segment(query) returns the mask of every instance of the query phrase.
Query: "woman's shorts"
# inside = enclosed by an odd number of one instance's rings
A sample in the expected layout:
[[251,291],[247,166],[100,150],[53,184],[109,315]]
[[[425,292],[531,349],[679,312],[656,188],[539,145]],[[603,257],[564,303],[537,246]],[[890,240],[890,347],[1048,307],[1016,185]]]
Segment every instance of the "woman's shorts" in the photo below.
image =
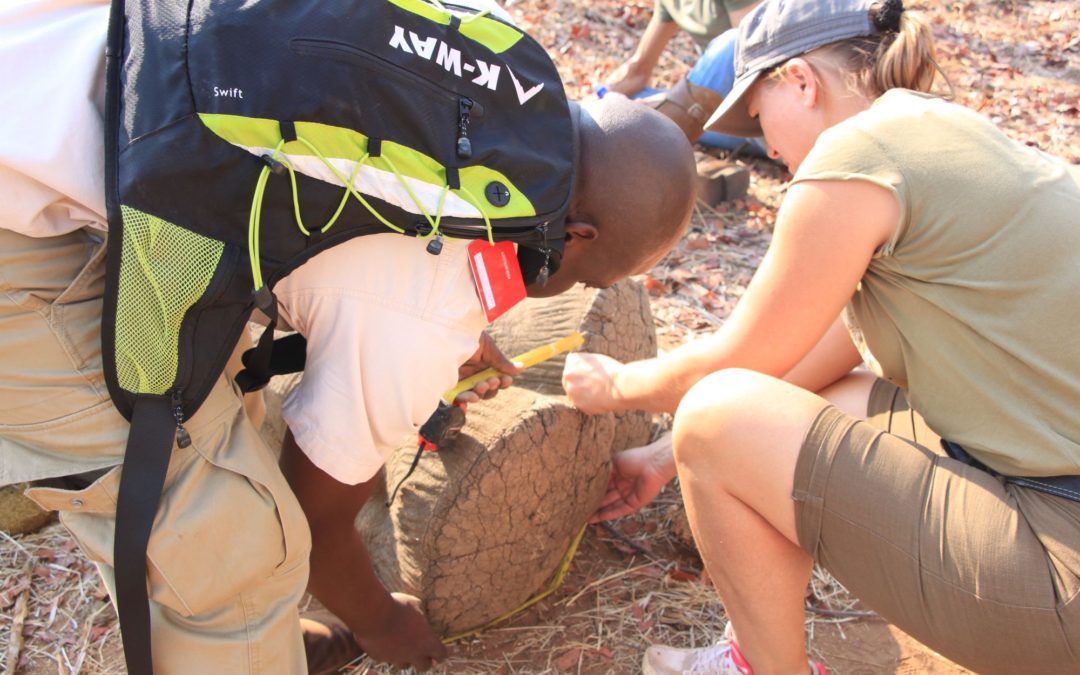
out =
[[902,390],[880,379],[872,389],[865,422],[828,406],[810,427],[797,463],[793,493],[799,544],[862,602],[926,645],[978,673],[1080,673],[1080,503],[1013,485],[946,456],[936,435],[909,405]]

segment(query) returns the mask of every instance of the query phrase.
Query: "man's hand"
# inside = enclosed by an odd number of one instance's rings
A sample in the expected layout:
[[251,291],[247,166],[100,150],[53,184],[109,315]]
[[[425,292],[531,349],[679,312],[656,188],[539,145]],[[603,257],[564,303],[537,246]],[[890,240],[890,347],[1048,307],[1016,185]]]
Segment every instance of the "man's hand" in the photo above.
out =
[[651,69],[634,60],[630,60],[623,63],[612,72],[604,81],[604,85],[609,92],[615,92],[630,97],[650,85]]
[[432,661],[445,658],[446,650],[430,628],[416,598],[387,592],[376,577],[364,542],[354,524],[356,515],[379,483],[377,476],[357,485],[348,485],[337,481],[315,465],[299,447],[289,430],[283,443],[281,467],[308,520],[312,536],[311,563],[308,590],[329,610],[345,622],[362,648],[375,659],[424,670],[431,666]]
[[392,593],[392,600],[380,622],[378,630],[368,631],[364,636],[355,635],[358,642],[368,656],[377,661],[392,664],[395,668],[404,669],[410,667],[424,672],[447,656],[447,649],[431,629],[423,613],[418,598],[402,593]]
[[455,402],[471,403],[490,398],[497,394],[499,390],[511,386],[513,381],[512,375],[520,373],[522,368],[512,362],[500,351],[492,337],[486,333],[481,333],[478,350],[459,369],[458,373],[459,381],[488,368],[493,368],[503,374],[488,378],[478,383],[471,389],[460,394],[455,398]]
[[610,92],[617,92],[629,97],[648,86],[653,72],[667,44],[681,28],[673,21],[663,21],[658,14],[654,13],[631,57],[606,78],[605,85]]
[[597,414],[620,409],[617,399],[617,390],[615,379],[623,364],[616,360],[605,355],[585,352],[567,354],[562,381],[563,387],[573,405],[587,414]]
[[613,457],[613,468],[607,492],[598,510],[590,519],[591,523],[616,519],[635,512],[652,501],[676,474],[670,434],[665,434],[654,443],[616,453]]

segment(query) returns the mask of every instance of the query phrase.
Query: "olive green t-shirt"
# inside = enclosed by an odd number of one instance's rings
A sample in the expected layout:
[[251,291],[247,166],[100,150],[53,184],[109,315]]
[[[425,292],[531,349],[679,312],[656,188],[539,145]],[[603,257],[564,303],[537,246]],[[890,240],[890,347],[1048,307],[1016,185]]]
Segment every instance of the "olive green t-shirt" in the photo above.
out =
[[715,37],[732,27],[728,12],[743,8],[758,0],[656,0],[655,12],[663,22],[675,22],[685,31],[703,48]]
[[1009,139],[982,116],[959,105],[906,90],[891,90],[875,101],[871,108],[823,132],[792,180],[866,180],[893,191],[902,210],[895,238],[877,250],[846,311],[852,336],[877,374],[907,389],[910,402],[940,436],[959,444],[989,467],[1005,475],[1051,476],[1080,474],[1080,168]]

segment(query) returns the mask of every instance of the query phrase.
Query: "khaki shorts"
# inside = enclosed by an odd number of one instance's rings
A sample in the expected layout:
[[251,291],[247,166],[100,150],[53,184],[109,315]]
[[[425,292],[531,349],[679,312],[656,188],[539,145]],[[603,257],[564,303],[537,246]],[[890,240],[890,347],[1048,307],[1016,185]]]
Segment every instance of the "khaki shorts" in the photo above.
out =
[[[306,518],[277,466],[277,456],[259,437],[230,378],[222,376],[197,413],[185,425],[193,440],[188,448],[173,450],[161,503],[147,551],[155,673],[304,673],[306,668],[297,607],[307,582],[310,539]],[[103,242],[85,231],[37,240],[0,228],[0,483],[105,469],[106,473],[84,490],[34,488],[27,494],[46,509],[56,510],[85,553],[97,564],[111,593],[114,588],[112,563],[116,499],[128,426],[109,401],[102,372],[100,326],[104,268]]]
[[861,601],[929,647],[978,673],[1079,673],[1080,660],[1080,503],[1013,485],[950,458],[940,448],[940,439],[909,406],[902,390],[880,379],[872,389],[866,422],[829,407],[821,412],[808,433],[797,462],[793,496],[800,545]]

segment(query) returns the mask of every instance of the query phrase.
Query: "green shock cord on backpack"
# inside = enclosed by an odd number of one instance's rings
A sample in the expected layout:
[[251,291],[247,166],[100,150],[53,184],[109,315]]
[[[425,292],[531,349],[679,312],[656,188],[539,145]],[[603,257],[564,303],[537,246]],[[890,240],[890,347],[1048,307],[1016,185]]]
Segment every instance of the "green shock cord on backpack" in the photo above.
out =
[[317,253],[356,236],[391,231],[428,240],[428,251],[437,256],[443,237],[516,241],[526,280],[542,283],[559,265],[577,152],[570,111],[557,71],[542,47],[515,27],[487,13],[425,0],[114,0],[106,56],[106,198],[110,231],[103,336],[106,377],[115,406],[132,422],[118,499],[114,557],[119,615],[129,673],[152,673],[145,555],[173,445],[191,443],[183,426],[209,394],[256,306],[271,318],[271,327],[245,359],[245,389],[258,389],[279,368],[273,364],[274,284]]

